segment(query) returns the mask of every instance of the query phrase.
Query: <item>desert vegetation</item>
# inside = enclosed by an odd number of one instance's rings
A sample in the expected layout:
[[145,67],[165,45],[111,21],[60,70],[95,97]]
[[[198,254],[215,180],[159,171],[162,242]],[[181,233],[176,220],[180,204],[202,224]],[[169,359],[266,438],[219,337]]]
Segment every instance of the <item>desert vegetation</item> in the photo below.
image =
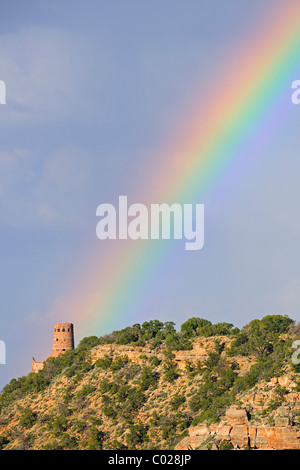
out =
[[[182,324],[180,330],[176,331],[174,323],[155,320],[131,326],[101,337],[92,336],[83,339],[76,348],[56,358],[48,358],[43,370],[12,380],[3,389],[0,396],[0,449],[117,449],[171,449],[187,434],[189,427],[204,423],[218,423],[228,407],[240,401],[240,397],[263,382],[267,382],[274,377],[281,377],[289,371],[297,382],[300,368],[291,363],[292,343],[299,333],[299,329],[293,320],[283,315],[268,315],[259,320],[255,319],[240,329],[226,322],[214,324],[203,318],[193,317]],[[130,360],[123,353],[116,357],[106,354],[92,364],[91,355],[93,348],[109,344],[133,346],[142,348],[138,363]],[[200,361],[185,361],[178,366],[179,351],[192,352],[195,341],[209,345],[206,356]],[[274,410],[285,401],[286,391],[281,387],[268,405]],[[239,367],[242,363],[246,365],[242,374]]]

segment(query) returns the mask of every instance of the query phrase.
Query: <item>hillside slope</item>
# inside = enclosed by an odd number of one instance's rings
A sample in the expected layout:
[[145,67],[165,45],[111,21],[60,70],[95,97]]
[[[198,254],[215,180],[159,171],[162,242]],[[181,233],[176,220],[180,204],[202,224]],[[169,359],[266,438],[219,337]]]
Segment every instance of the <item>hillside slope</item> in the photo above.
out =
[[56,358],[50,358],[41,371],[11,381],[3,390],[0,397],[0,449],[115,449],[215,449],[240,448],[277,449],[300,448],[300,366],[292,363],[292,344],[299,334],[299,327],[287,316],[273,315],[251,322],[240,330],[227,323],[212,324],[202,318],[192,318],[183,324],[177,333],[172,322],[162,323],[157,320],[134,325],[101,338],[93,337],[84,338],[76,349]]

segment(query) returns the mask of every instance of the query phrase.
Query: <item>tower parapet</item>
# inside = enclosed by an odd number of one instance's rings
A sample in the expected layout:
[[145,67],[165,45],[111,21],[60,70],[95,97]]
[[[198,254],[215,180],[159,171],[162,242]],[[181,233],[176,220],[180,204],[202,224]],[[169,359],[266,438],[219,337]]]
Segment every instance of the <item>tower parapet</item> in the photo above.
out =
[[32,372],[38,372],[38,371],[43,369],[44,365],[44,363],[42,362],[35,361],[34,357],[33,359],[32,357]]

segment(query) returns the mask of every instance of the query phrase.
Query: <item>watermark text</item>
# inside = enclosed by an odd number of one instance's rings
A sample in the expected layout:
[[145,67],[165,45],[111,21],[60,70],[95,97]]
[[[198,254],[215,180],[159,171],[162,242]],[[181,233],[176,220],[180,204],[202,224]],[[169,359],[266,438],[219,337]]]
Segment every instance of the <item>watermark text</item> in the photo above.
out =
[[300,104],[300,80],[294,80],[291,87],[295,90],[292,94],[291,97],[292,103],[296,105]]
[[300,340],[294,340],[292,344],[292,348],[297,350],[292,354],[292,363],[296,365],[300,363],[300,358],[298,357],[300,353],[300,348],[299,350],[300,344]]
[[0,340],[0,364],[6,364],[6,346],[4,341]]
[[204,204],[196,204],[194,208],[192,204],[183,204],[183,206],[177,203],[170,205],[165,203],[161,204],[152,204],[149,210],[145,204],[137,203],[128,206],[127,196],[119,196],[119,203],[118,210],[111,204],[102,204],[97,207],[96,215],[101,218],[97,225],[96,230],[97,237],[101,240],[110,239],[130,239],[134,240],[141,239],[145,240],[150,239],[154,240],[161,239],[185,239],[185,250],[201,250],[204,244]]
[[0,104],[6,104],[6,85],[4,81],[0,80]]

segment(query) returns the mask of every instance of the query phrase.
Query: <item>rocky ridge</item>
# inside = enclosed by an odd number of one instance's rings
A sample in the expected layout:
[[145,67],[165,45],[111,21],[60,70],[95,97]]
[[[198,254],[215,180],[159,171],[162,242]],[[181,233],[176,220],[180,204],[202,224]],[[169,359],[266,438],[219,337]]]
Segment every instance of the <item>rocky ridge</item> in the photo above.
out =
[[246,409],[240,409],[236,407],[231,407],[226,412],[225,418],[221,423],[213,425],[204,424],[189,428],[189,435],[183,439],[177,444],[176,449],[181,450],[197,449],[201,450],[208,449],[217,450],[221,447],[228,449],[247,449],[270,450],[300,450],[300,431],[292,425],[289,407],[282,407],[275,418],[275,425],[273,426],[251,424],[248,417],[248,413]]
[[[220,423],[208,425],[206,423],[189,427],[187,436],[176,445],[176,450],[203,450],[207,449],[218,450],[220,446],[237,449],[284,450],[293,450],[300,449],[300,429],[294,425],[293,416],[293,409],[298,415],[298,403],[300,409],[300,392],[296,392],[297,384],[291,377],[290,372],[287,368],[285,376],[272,378],[267,384],[263,382],[239,397],[242,407],[233,404],[226,412]],[[145,356],[156,355],[151,349],[129,346],[105,345],[95,347],[91,352],[91,359],[93,363],[107,355],[114,357],[125,355],[133,362],[140,364]],[[181,370],[185,369],[187,361],[193,364],[207,360],[209,352],[213,351],[216,338],[197,338],[193,343],[193,349],[189,351],[176,351],[173,359]],[[281,386],[286,392],[282,401],[284,405],[278,407],[274,413],[265,412],[265,421],[272,421],[272,425],[256,423],[258,415],[269,409],[269,405],[277,398],[276,389]],[[255,357],[234,357],[234,359],[238,365],[239,375],[246,374],[255,362]],[[225,345],[224,355],[231,344],[232,338],[222,336],[217,338]]]
[[[186,337],[182,334],[157,337],[153,336],[153,324],[149,330],[153,339],[142,341],[144,336],[135,336],[136,340],[126,344],[117,343],[125,338],[118,333],[107,338],[87,337],[76,349],[56,358],[49,359],[41,371],[13,381],[0,394],[0,449],[129,449],[185,449],[200,450],[246,449],[269,450],[300,449],[300,369],[293,366],[291,359],[291,343],[298,331],[289,330],[283,334],[277,328],[286,318],[276,316],[252,323],[252,331],[248,326],[241,332],[228,330],[228,334],[219,334],[225,329],[223,324],[202,334],[198,331]],[[271,336],[265,328],[266,323],[276,326]],[[218,334],[210,334],[216,330]]]

